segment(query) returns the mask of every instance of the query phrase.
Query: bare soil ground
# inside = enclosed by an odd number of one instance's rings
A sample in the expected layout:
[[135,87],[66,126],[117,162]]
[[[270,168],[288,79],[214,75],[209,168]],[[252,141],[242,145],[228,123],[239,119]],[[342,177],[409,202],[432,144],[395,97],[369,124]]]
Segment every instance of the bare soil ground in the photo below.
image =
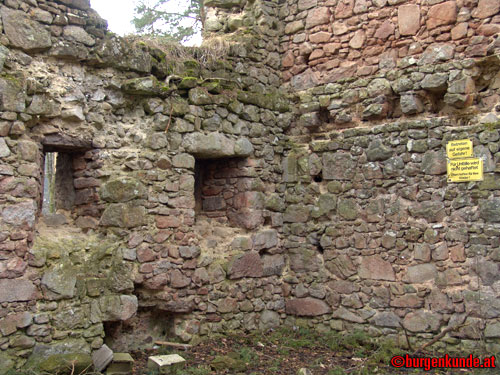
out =
[[[389,365],[393,355],[404,355],[408,353],[389,343],[377,343],[361,333],[344,336],[334,334],[322,335],[312,331],[302,330],[296,332],[283,330],[264,335],[235,335],[221,336],[206,340],[186,351],[171,350],[164,348],[147,351],[135,352],[131,355],[136,359],[134,375],[154,375],[154,373],[146,368],[147,358],[152,355],[177,353],[187,360],[183,369],[178,370],[178,375],[208,375],[217,374],[240,375],[297,375],[300,369],[308,369],[312,375],[328,375],[409,374],[476,374],[487,375],[500,373],[497,369],[480,370],[462,369],[445,369],[426,371],[422,369],[397,369]],[[436,354],[428,352],[419,356],[436,356]]]

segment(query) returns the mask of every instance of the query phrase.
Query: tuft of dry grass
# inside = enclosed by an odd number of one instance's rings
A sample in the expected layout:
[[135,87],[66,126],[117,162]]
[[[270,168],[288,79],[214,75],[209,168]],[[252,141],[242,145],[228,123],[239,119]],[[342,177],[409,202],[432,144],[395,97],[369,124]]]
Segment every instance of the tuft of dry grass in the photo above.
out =
[[195,60],[202,66],[206,68],[218,60],[226,58],[229,54],[232,46],[236,43],[222,36],[214,36],[204,40],[201,46],[184,46],[167,38],[159,36],[135,35],[131,35],[124,37],[130,42],[137,46],[145,46],[151,49],[159,51],[163,54],[165,59],[170,62],[183,62],[189,60]]

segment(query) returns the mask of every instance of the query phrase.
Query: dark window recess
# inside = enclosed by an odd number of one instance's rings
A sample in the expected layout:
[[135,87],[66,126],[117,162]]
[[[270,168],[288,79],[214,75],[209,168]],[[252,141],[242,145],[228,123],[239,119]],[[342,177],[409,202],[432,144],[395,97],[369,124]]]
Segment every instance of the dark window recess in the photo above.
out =
[[43,193],[42,214],[45,216],[55,214],[59,209],[70,211],[73,209],[75,202],[75,192],[73,174],[73,166],[72,168],[73,159],[71,154],[62,152],[45,152],[43,187]]
[[237,158],[223,158],[221,159],[196,159],[195,168],[195,211],[197,216],[213,218],[222,223],[228,222],[230,215],[247,206],[247,196],[250,192],[254,176],[250,173],[245,159]]

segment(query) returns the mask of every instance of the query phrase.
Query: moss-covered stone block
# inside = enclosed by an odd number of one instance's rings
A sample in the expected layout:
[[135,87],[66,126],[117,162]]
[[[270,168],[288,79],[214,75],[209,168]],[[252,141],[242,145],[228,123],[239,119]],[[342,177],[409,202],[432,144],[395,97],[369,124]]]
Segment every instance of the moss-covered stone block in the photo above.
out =
[[195,77],[186,77],[181,80],[182,81],[178,84],[178,88],[181,89],[190,89],[196,87],[198,84],[198,79]]
[[[245,362],[240,359],[236,358],[232,358],[232,356],[227,355],[225,356],[216,356],[211,363],[211,367],[218,371],[223,371],[227,370],[234,371],[243,371],[247,368]],[[237,357],[237,354],[234,356]]]
[[160,94],[162,91],[161,86],[156,77],[152,76],[144,77],[130,79],[123,82],[122,86],[122,90],[126,93],[136,95],[145,95],[152,96]]
[[129,177],[119,177],[121,178],[113,179],[106,183],[101,187],[100,194],[101,198],[106,201],[118,203],[122,202],[126,202],[134,199],[143,198],[147,197],[147,191],[144,185],[139,181],[133,178]]
[[129,204],[119,203],[114,204],[110,204],[105,210],[101,218],[101,225],[108,227],[133,228],[143,225],[146,221],[146,209],[142,206],[136,206]]
[[90,355],[83,353],[76,353],[72,354],[57,354],[51,356],[44,361],[40,363],[39,367],[41,371],[44,371],[50,374],[66,375],[75,374],[73,373],[80,374],[90,373],[92,370],[92,360]]

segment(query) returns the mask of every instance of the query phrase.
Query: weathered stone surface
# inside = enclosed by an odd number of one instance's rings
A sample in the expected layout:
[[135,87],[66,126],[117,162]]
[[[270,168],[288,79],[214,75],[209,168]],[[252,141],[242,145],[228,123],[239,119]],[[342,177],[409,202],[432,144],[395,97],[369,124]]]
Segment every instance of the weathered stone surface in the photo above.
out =
[[284,222],[301,223],[307,222],[309,218],[311,209],[310,207],[299,204],[294,205],[290,205],[287,207],[283,217]]
[[366,152],[368,161],[383,161],[389,159],[393,154],[393,150],[385,145],[381,140],[377,139],[372,141],[369,146]]
[[51,374],[55,373],[63,375],[70,375],[75,372],[79,373],[83,373],[89,369],[92,365],[92,359],[89,354],[81,353],[73,353],[69,354],[56,354],[51,356],[39,364],[39,368],[43,371]]
[[5,318],[0,320],[0,333],[4,336],[8,336],[16,332],[17,330],[16,322],[10,317],[12,316],[8,316]]
[[472,12],[473,17],[482,19],[487,18],[496,14],[500,11],[500,1],[496,0],[479,0],[479,2],[476,9]]
[[354,159],[350,154],[344,153],[323,153],[323,178],[327,180],[349,180],[353,178],[355,173],[356,163]]
[[203,105],[212,104],[213,100],[212,96],[209,94],[207,90],[203,88],[197,87],[198,88],[194,88],[189,91],[189,99],[192,104],[197,105]]
[[441,151],[429,151],[424,154],[422,161],[422,170],[425,174],[434,175],[440,175],[446,173],[447,169],[446,159],[446,155]]
[[113,352],[108,346],[104,344],[100,349],[92,353],[92,360],[94,367],[95,371],[101,372],[112,362],[113,358]]
[[2,17],[4,31],[11,44],[15,47],[20,48],[26,51],[33,51],[47,49],[52,45],[51,36],[47,28],[26,16],[24,12],[12,10],[3,6],[0,13]]
[[484,332],[485,338],[500,338],[500,322],[498,323],[490,323],[486,324],[486,327]]
[[315,252],[311,250],[300,247],[296,249],[290,249],[290,268],[295,272],[313,272],[318,271],[320,262],[319,258]]
[[198,158],[212,158],[235,157],[245,157],[250,155],[253,151],[253,146],[246,138],[242,138],[235,140],[229,138],[222,134],[217,132],[214,132],[207,135],[200,133],[191,133],[184,136],[184,145],[187,151]]
[[183,153],[185,154],[176,154],[172,160],[172,166],[176,168],[179,168],[194,169],[195,165],[195,159],[192,155]]
[[123,38],[111,37],[106,39],[96,47],[96,51],[103,63],[121,70],[131,70],[148,74],[151,72],[152,64],[152,58],[151,54],[141,48],[135,48],[131,42]]
[[72,7],[83,10],[87,10],[90,9],[91,5],[90,4],[90,0],[58,0],[58,2],[62,3],[70,7]]
[[340,2],[339,0],[335,9],[335,19],[339,19],[346,18],[352,16],[354,8],[354,0],[341,0]]
[[[4,46],[0,46],[0,72],[2,72],[4,67],[5,62],[8,57],[10,53],[9,49]],[[2,29],[0,26],[0,30]]]
[[263,263],[257,251],[251,251],[244,254],[233,257],[228,266],[228,277],[231,279],[237,279],[245,277],[263,277]]
[[434,5],[429,9],[427,23],[427,29],[432,29],[444,25],[451,24],[455,22],[457,18],[457,3],[454,1],[448,1],[443,3]]
[[398,21],[399,31],[401,35],[416,35],[420,27],[420,7],[415,4],[406,4],[408,5],[403,5],[398,8]]
[[286,301],[286,310],[287,314],[295,315],[300,316],[318,316],[330,313],[331,311],[330,307],[323,301],[315,298],[308,297],[306,298],[299,298]]
[[2,363],[2,367],[0,369],[0,375],[4,375],[9,373],[12,372],[15,364],[14,360],[8,355],[4,352],[0,352],[0,363]]
[[264,220],[261,209],[254,209],[245,207],[233,212],[232,210],[228,212],[228,217],[231,224],[240,227],[250,230],[256,229],[258,227],[263,224]]
[[263,332],[267,332],[268,331],[276,328],[279,327],[280,323],[280,317],[278,313],[274,311],[266,310],[261,313],[261,315],[259,321],[259,330]]
[[437,270],[435,264],[421,264],[417,265],[408,267],[407,273],[404,279],[405,282],[412,283],[423,283],[428,281],[432,281],[436,278],[437,274]]
[[422,307],[423,303],[423,300],[418,297],[417,295],[413,294],[407,294],[402,296],[394,298],[393,298],[390,304],[392,307],[405,308],[417,308]]
[[444,91],[447,89],[448,74],[444,73],[435,73],[437,74],[426,75],[424,79],[422,80],[421,85],[422,88],[431,91],[435,92]]
[[419,311],[408,313],[403,320],[403,324],[406,329],[412,332],[432,332],[437,331],[440,325],[442,319],[441,315],[427,310],[419,310]]
[[34,201],[28,201],[9,206],[3,209],[2,214],[2,218],[5,223],[20,227],[21,226],[25,225],[29,228],[33,227],[35,220],[36,207]]
[[418,113],[423,112],[424,108],[423,104],[419,97],[413,94],[403,94],[405,95],[401,95],[400,101],[401,109],[404,114],[409,114],[409,115]]
[[367,91],[369,96],[372,97],[377,97],[387,95],[391,95],[392,93],[392,87],[390,81],[386,79],[382,78],[377,78],[373,80],[372,80],[367,87]]
[[366,319],[356,312],[356,313],[353,312],[342,306],[341,306],[333,312],[332,317],[335,318],[345,320],[350,322],[357,323],[361,324],[366,322]]
[[4,77],[0,77],[0,109],[5,111],[22,112],[25,110],[26,104],[26,96],[25,91],[24,84],[23,80],[17,77],[11,76],[6,76]]
[[448,61],[454,57],[455,50],[455,46],[452,44],[431,44],[425,51],[418,62],[419,65],[428,65],[436,63],[442,61]]
[[82,28],[77,26],[75,26],[69,25],[71,26],[67,26],[63,29],[63,33],[64,37],[70,40],[85,44],[85,45],[90,46],[96,45],[95,44],[95,39],[90,35]]
[[4,158],[9,156],[11,153],[9,148],[5,141],[4,137],[0,138],[0,158]]
[[337,197],[332,194],[321,194],[316,205],[312,210],[311,215],[314,219],[322,216],[326,214],[327,215],[331,213],[336,209],[337,205]]
[[37,298],[37,288],[31,281],[22,279],[0,279],[0,303],[9,302],[17,302],[28,301],[33,300]]
[[135,179],[130,177],[122,177],[115,179],[111,180],[103,185],[100,191],[100,195],[102,199],[109,202],[113,202],[117,203],[124,202],[139,198],[144,198],[148,195],[146,189],[142,183]]
[[360,212],[360,208],[356,201],[353,199],[339,199],[337,207],[337,211],[340,216],[346,220],[352,221],[359,217],[358,216]]
[[483,285],[489,286],[493,285],[496,281],[500,280],[500,272],[499,263],[486,260],[482,260],[477,263],[476,270],[477,273],[480,277]]
[[253,244],[254,249],[258,251],[265,249],[269,249],[274,247],[278,245],[278,234],[276,230],[272,229],[269,230],[261,231],[252,236]]
[[479,291],[475,291],[465,290],[463,293],[466,310],[471,316],[483,318],[487,319],[491,319],[496,318],[500,316],[500,300],[494,291],[486,289]]
[[352,275],[356,274],[357,270],[351,259],[346,255],[342,254],[334,259],[326,263],[326,268],[338,277],[342,279],[346,279]]
[[10,342],[10,346],[13,348],[20,349],[29,349],[34,347],[36,342],[34,338],[23,335],[19,336],[15,336]]
[[382,280],[395,281],[395,274],[390,262],[383,260],[380,255],[375,255],[371,256],[362,258],[360,267],[359,272],[359,277],[369,279]]
[[479,207],[480,217],[487,222],[500,222],[500,198],[493,198],[486,200],[479,200]]
[[275,254],[277,255],[265,255],[262,257],[263,269],[263,277],[276,275],[279,276],[281,275],[285,267],[285,259],[283,255]]
[[395,313],[391,312],[378,312],[374,317],[370,319],[370,323],[371,323],[377,326],[395,328],[399,328],[401,320]]
[[228,297],[221,300],[217,303],[218,309],[217,307],[218,312],[223,313],[228,313],[235,312],[238,308],[238,303],[236,299],[234,298]]
[[100,224],[104,226],[111,227],[131,228],[140,226],[144,224],[146,220],[146,209],[142,206],[135,206],[130,204],[120,203],[115,203],[109,205],[105,210],[101,218]]
[[144,77],[134,78],[127,80],[122,84],[122,90],[126,93],[135,95],[139,95],[152,96],[160,94],[161,91],[159,82],[155,76]]
[[199,247],[195,245],[190,245],[192,246],[180,246],[179,249],[179,253],[182,258],[189,259],[195,258],[199,256],[201,252],[200,248]]
[[446,215],[443,202],[435,201],[427,201],[415,204],[409,207],[410,214],[417,218],[421,218],[425,219],[430,222],[440,222]]
[[75,296],[76,290],[76,274],[74,269],[70,268],[61,267],[57,267],[57,268],[50,270],[43,275],[41,283],[42,286],[52,293],[45,293],[47,299],[71,298]]
[[294,154],[289,154],[287,157],[283,158],[282,166],[283,168],[283,181],[286,182],[293,182],[297,181],[298,177],[298,165],[297,156]]
[[354,35],[349,42],[349,45],[351,48],[358,49],[362,48],[366,40],[366,36],[363,30],[358,30]]
[[136,296],[122,295],[123,296],[113,295],[100,297],[98,301],[98,306],[100,317],[103,321],[124,321],[129,319],[135,315],[137,311],[138,307],[138,301]]
[[179,289],[187,287],[191,282],[190,278],[189,278],[183,274],[180,270],[176,269],[171,272],[170,273],[170,285],[174,288]]
[[301,20],[297,20],[286,24],[285,29],[285,34],[294,34],[304,29],[304,22]]
[[383,39],[387,39],[389,37],[394,34],[395,28],[394,24],[391,21],[387,20],[383,22],[381,26],[377,29],[375,34],[375,38]]
[[306,23],[305,27],[308,29],[318,25],[327,24],[330,20],[330,15],[329,8],[325,7],[318,7],[320,8],[316,8],[311,11],[309,11],[306,19]]

